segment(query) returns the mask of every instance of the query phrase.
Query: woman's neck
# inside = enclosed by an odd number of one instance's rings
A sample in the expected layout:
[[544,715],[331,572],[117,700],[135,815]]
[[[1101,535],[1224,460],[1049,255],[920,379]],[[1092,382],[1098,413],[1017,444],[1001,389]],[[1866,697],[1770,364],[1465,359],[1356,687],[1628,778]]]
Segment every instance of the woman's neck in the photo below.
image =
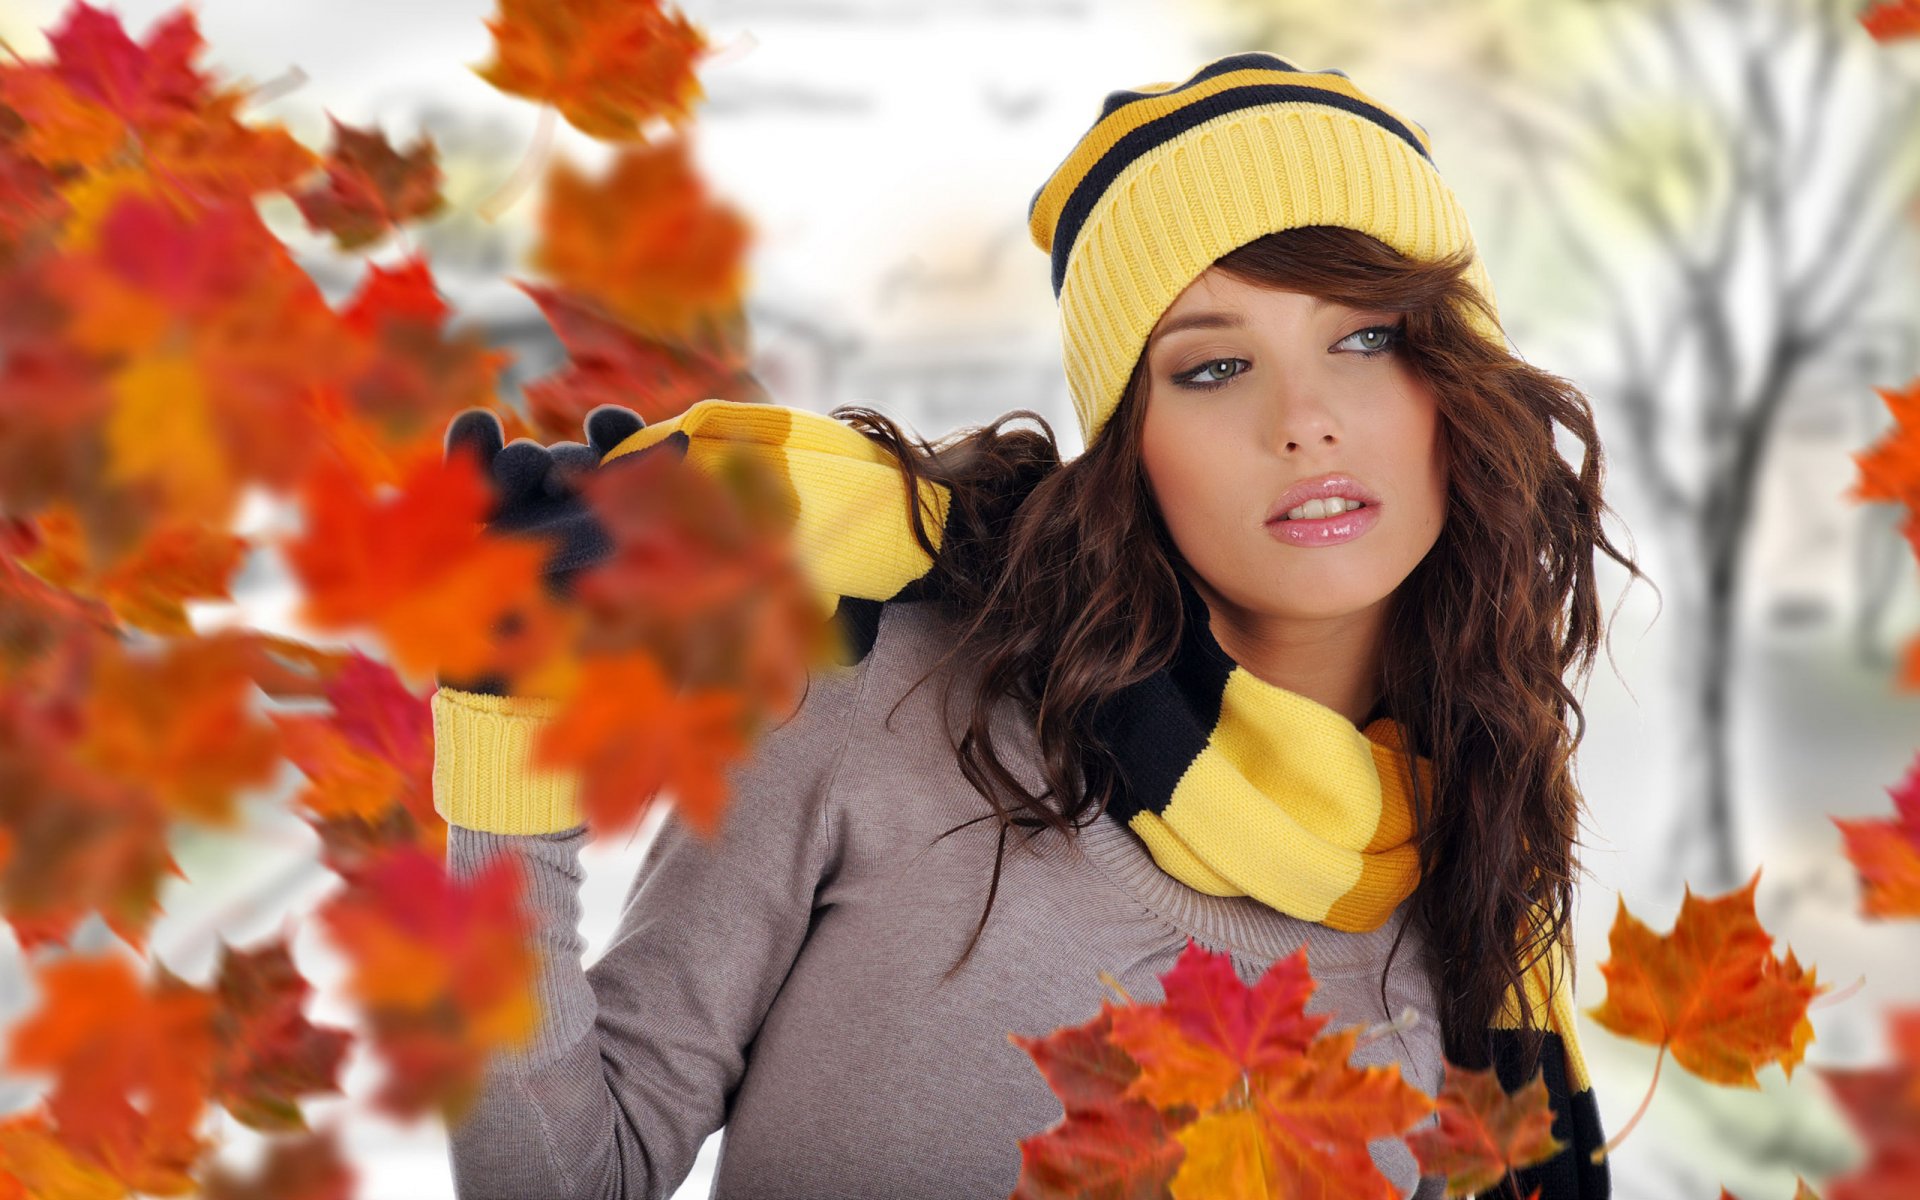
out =
[[1226,601],[1197,578],[1193,587],[1207,605],[1210,631],[1224,652],[1256,678],[1304,696],[1338,712],[1362,730],[1378,713],[1384,699],[1379,683],[1381,650],[1388,607],[1385,600],[1361,612],[1326,618],[1292,618],[1249,612]]

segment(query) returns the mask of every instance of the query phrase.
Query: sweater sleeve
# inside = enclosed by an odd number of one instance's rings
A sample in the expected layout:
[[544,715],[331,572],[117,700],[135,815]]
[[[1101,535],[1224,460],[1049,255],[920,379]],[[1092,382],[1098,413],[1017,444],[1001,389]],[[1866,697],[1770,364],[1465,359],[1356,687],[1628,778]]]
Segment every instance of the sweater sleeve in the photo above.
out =
[[[455,1193],[464,1200],[497,1197],[624,1199],[668,1197],[685,1178],[704,1140],[721,1125],[745,1069],[746,1052],[810,929],[815,892],[831,869],[833,851],[827,799],[849,733],[865,667],[863,663],[816,670],[798,712],[757,739],[753,756],[730,769],[731,799],[716,839],[709,843],[669,810],[642,859],[609,947],[593,965],[582,967],[580,848],[591,835],[583,823],[539,832],[503,833],[454,825],[449,829],[449,872],[467,878],[503,855],[517,855],[525,872],[527,901],[537,920],[539,1028],[528,1047],[490,1059],[477,1103],[448,1131]],[[510,827],[535,828],[565,818],[550,794],[533,793],[534,820],[511,776],[476,765],[443,775],[436,748],[436,806],[443,780],[462,780],[473,808]],[[523,727],[479,740],[496,751],[528,736]],[[500,710],[485,715],[536,725],[540,717]],[[493,791],[472,786],[476,778],[492,779]]]

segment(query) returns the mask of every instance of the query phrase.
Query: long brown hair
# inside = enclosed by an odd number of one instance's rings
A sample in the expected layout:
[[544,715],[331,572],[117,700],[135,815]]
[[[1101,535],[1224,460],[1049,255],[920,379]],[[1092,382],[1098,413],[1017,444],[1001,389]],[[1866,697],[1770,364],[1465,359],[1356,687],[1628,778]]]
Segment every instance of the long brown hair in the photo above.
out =
[[[1574,967],[1570,922],[1581,796],[1570,763],[1586,727],[1580,701],[1563,679],[1571,666],[1584,681],[1603,633],[1594,573],[1597,548],[1641,578],[1646,576],[1602,532],[1604,461],[1589,402],[1573,384],[1485,342],[1466,321],[1467,306],[1486,306],[1462,274],[1467,258],[1413,261],[1373,237],[1341,227],[1311,226],[1265,235],[1223,256],[1214,264],[1244,281],[1405,316],[1400,353],[1435,393],[1452,447],[1447,520],[1437,542],[1394,594],[1384,650],[1383,708],[1434,766],[1434,795],[1413,794],[1421,877],[1411,911],[1433,953],[1445,1056],[1464,1067],[1489,1063],[1488,1030],[1509,988],[1523,996],[1523,974],[1557,939]],[[1151,498],[1140,456],[1147,390],[1143,353],[1109,424],[1086,452],[1063,464],[1050,425],[1025,408],[929,444],[874,410],[849,404],[832,411],[898,455],[912,497],[922,476],[946,485],[953,505],[944,543],[920,588],[957,626],[946,656],[981,665],[968,729],[957,747],[962,772],[992,805],[1000,836],[986,907],[952,973],[970,957],[994,904],[1010,826],[1067,835],[1096,819],[1126,782],[1091,723],[1103,698],[1169,664],[1181,637],[1180,557]],[[1034,724],[1046,787],[1031,795],[997,758],[988,724],[993,706],[1004,696],[1017,697]],[[1585,449],[1577,471],[1556,450],[1554,426],[1565,427]],[[917,508],[914,531],[929,555],[936,551]],[[1531,1026],[1525,1061],[1537,1062],[1541,1030]],[[1040,430],[1001,428],[1026,417]]]

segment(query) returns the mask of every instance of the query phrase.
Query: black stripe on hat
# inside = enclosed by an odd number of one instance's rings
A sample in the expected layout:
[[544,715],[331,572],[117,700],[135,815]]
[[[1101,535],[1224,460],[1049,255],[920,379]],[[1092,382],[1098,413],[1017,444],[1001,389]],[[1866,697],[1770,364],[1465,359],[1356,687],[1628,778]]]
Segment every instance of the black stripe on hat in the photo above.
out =
[[[1147,152],[1205,121],[1252,107],[1291,102],[1312,102],[1347,111],[1370,121],[1405,142],[1430,163],[1432,159],[1418,137],[1399,120],[1380,108],[1338,92],[1302,84],[1252,84],[1197,98],[1186,105],[1124,135],[1088,169],[1067,198],[1053,232],[1051,250],[1051,287],[1057,301],[1064,281],[1068,257],[1079,232],[1102,193],[1127,166]],[[1167,93],[1140,93],[1138,100]],[[1029,215],[1044,188],[1030,202]]]

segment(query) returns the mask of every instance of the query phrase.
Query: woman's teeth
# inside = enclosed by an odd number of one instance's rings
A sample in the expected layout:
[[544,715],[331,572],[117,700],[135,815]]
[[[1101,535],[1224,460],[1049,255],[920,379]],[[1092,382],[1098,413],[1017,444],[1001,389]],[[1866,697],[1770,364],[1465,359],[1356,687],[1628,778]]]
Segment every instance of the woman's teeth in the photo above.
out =
[[1290,520],[1303,519],[1321,519],[1364,506],[1361,502],[1342,498],[1310,500],[1286,513],[1282,519]]

